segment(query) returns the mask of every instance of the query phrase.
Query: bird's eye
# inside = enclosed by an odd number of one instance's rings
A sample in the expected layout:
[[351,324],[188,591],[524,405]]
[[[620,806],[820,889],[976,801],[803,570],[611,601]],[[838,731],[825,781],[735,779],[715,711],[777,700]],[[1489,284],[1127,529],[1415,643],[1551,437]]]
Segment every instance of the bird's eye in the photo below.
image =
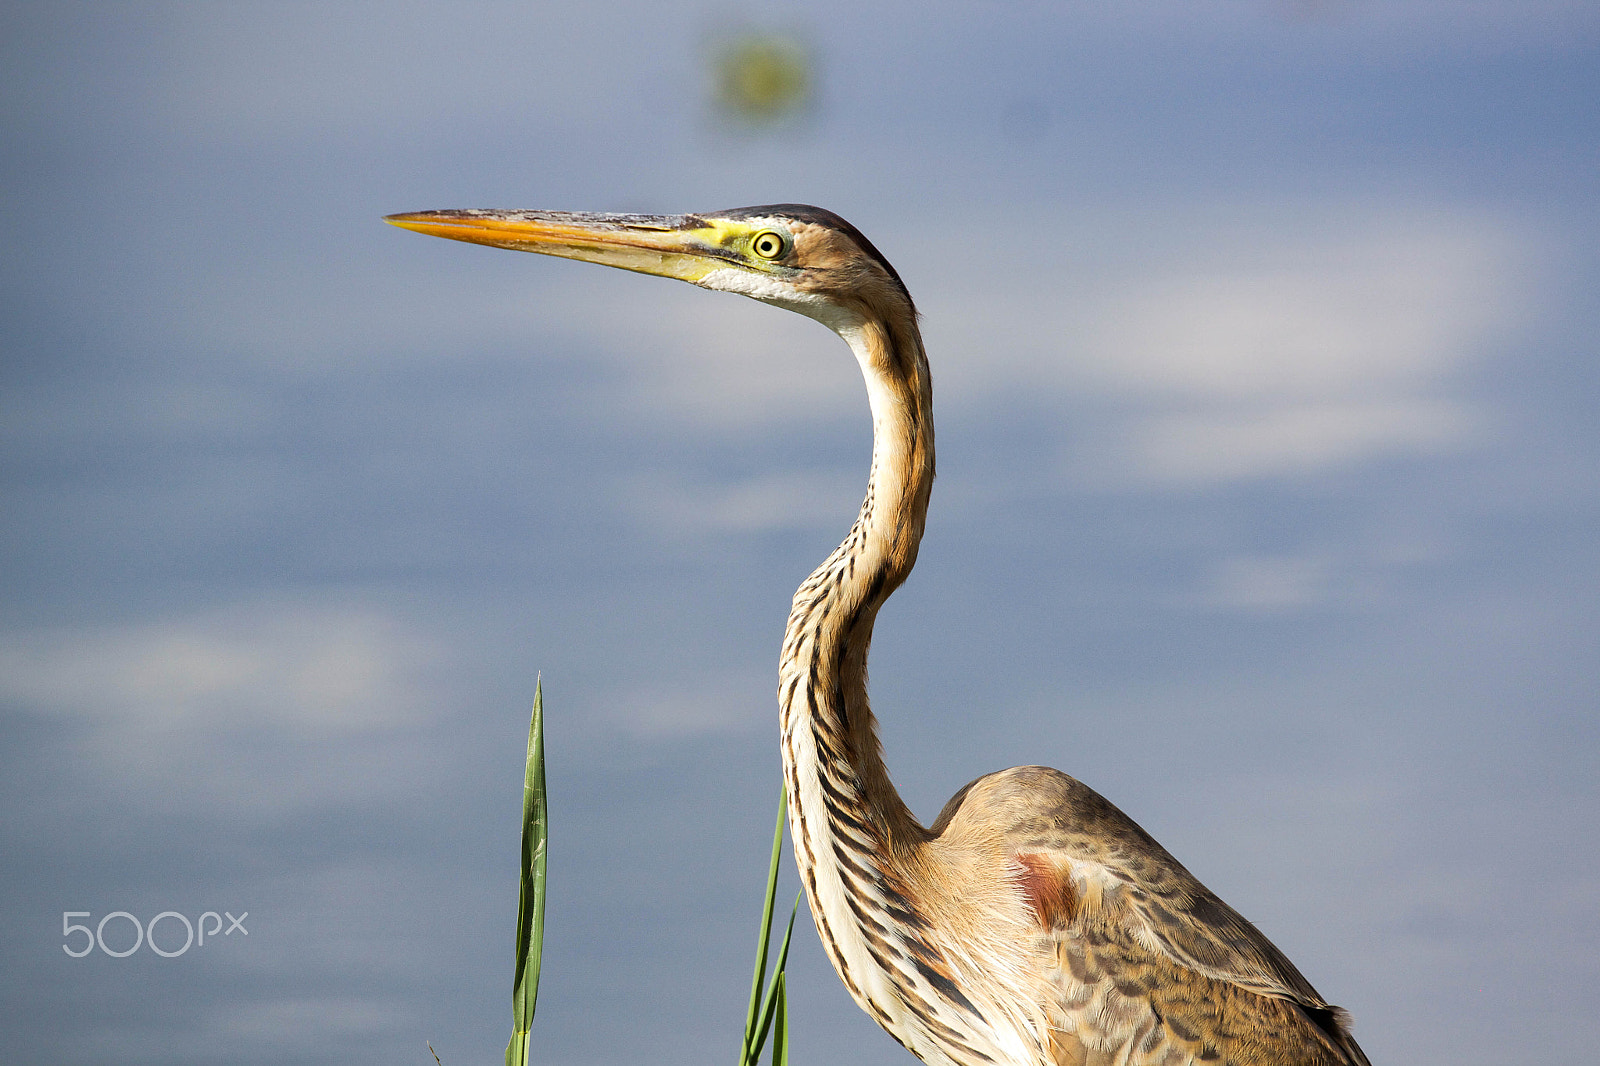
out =
[[785,243],[781,235],[772,231],[765,231],[756,235],[752,240],[750,246],[752,251],[756,256],[769,260],[776,260],[784,253]]

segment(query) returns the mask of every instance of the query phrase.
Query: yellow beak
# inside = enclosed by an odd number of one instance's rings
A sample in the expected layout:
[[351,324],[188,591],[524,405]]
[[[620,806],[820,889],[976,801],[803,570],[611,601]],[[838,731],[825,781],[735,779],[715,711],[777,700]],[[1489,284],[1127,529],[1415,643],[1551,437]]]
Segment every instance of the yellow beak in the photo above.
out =
[[510,210],[442,210],[390,215],[384,220],[400,227],[435,236],[498,247],[570,258],[696,283],[714,271],[736,265],[746,265],[744,258],[723,243],[729,226],[693,215],[642,215]]

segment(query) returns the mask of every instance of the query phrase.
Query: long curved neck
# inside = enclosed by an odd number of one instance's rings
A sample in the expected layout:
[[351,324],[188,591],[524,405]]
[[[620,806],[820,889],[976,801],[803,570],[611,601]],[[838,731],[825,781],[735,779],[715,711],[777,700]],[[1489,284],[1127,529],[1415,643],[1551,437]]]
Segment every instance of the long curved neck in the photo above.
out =
[[873,462],[866,496],[850,534],[797,591],[788,623],[780,673],[784,752],[797,850],[802,866],[825,860],[822,837],[842,816],[868,830],[885,854],[895,854],[926,836],[889,781],[867,695],[867,656],[877,611],[914,567],[935,471],[931,380],[920,336],[910,316],[903,323],[870,319],[838,329],[857,357],[866,381],[874,424]]

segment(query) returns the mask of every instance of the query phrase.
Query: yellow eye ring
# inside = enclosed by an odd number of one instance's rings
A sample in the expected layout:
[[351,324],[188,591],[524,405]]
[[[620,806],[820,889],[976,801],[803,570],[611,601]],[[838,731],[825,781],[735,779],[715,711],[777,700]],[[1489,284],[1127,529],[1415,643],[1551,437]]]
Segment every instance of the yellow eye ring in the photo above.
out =
[[753,254],[760,258],[768,260],[775,260],[781,257],[785,251],[785,241],[781,235],[773,231],[764,231],[755,235],[750,242],[750,248]]

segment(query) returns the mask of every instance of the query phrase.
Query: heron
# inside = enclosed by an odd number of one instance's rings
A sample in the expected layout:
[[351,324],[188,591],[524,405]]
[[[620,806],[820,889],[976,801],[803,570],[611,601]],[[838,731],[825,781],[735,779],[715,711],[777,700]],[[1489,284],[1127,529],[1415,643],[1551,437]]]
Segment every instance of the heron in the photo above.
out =
[[[1209,890],[1134,821],[1092,789],[1059,770],[1029,765],[986,774],[962,788],[928,827],[917,820],[890,781],[868,696],[867,659],[877,613],[916,563],[935,472],[931,377],[913,300],[896,269],[858,229],[830,210],[780,203],[701,214],[654,215],[516,210],[444,210],[391,215],[386,221],[424,234],[608,265],[745,296],[816,319],[843,338],[863,372],[873,423],[873,450],[865,499],[846,537],[795,592],[781,652],[778,697],[789,825],[796,861],[822,946],[853,1000],[898,1042],[929,1066],[1179,1066],[1368,1066],[1343,1010],[1328,1003],[1266,936]],[[760,335],[750,338],[749,357],[763,357]]]

